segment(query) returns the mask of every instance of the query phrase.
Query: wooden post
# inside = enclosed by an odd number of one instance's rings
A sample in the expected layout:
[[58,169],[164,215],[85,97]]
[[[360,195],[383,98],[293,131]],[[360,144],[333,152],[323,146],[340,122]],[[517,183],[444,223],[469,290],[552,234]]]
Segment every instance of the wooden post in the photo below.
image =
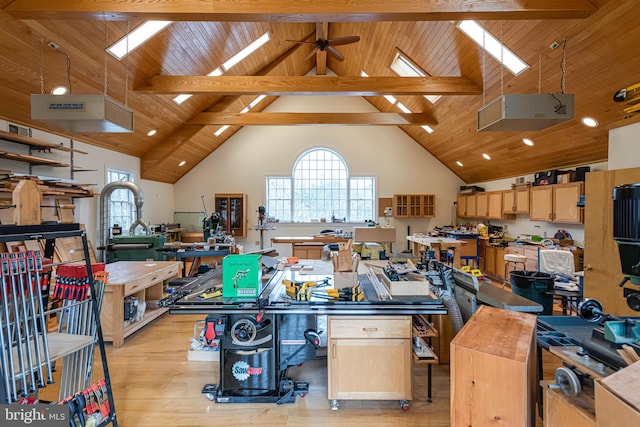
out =
[[20,180],[18,184],[12,193],[12,200],[15,207],[13,217],[15,225],[36,225],[41,224],[41,213],[42,195],[40,190],[35,182],[31,180]]

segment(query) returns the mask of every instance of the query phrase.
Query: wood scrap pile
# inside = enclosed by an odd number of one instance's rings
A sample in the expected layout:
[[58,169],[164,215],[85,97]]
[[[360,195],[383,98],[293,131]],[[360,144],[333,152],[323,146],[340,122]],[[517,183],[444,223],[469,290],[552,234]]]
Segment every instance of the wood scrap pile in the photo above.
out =
[[81,198],[94,197],[99,195],[99,193],[87,187],[95,184],[76,184],[63,179],[53,178],[45,178],[37,176],[27,175],[17,175],[10,173],[0,174],[0,193],[6,193],[11,194],[20,181],[26,179],[35,181],[43,196],[63,196],[75,198]]

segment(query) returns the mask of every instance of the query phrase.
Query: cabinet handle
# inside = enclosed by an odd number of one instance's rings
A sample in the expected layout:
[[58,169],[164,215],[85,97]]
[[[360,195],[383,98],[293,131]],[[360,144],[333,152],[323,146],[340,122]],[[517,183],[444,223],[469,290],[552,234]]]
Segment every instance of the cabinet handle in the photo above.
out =
[[336,357],[336,345],[334,344],[332,344],[332,359],[335,359]]
[[362,330],[366,332],[374,332],[378,331],[378,328],[374,327],[363,327]]
[[592,270],[592,265],[590,264],[585,264],[583,268],[585,270]]

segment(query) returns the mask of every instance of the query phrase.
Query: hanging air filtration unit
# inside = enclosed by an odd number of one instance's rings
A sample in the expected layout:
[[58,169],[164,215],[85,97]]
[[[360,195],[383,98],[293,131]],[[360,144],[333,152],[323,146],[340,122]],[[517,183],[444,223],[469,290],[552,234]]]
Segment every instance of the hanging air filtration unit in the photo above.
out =
[[555,93],[557,94],[504,94],[477,111],[477,131],[537,131],[573,119],[574,113],[574,94]]
[[102,95],[89,95],[85,94],[63,95],[31,94],[31,118],[71,132],[89,133],[94,132],[121,133],[133,133],[133,111]]

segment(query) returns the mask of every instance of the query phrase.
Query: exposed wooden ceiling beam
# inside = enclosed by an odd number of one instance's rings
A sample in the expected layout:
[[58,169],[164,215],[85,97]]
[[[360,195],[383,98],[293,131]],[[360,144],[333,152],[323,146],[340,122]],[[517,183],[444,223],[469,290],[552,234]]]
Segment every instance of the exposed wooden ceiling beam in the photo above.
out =
[[219,21],[251,22],[266,21],[297,22],[337,22],[462,20],[467,19],[492,20],[537,19],[580,19],[591,15],[596,9],[590,0],[530,0],[524,2],[520,0],[450,0],[330,0],[319,2],[315,0],[262,0],[258,2],[246,0],[183,0],[179,1],[135,0],[16,0],[3,9],[17,19],[90,19],[127,20],[132,19],[184,21]]
[[151,78],[147,85],[136,88],[136,92],[142,94],[206,94],[229,95],[239,94],[294,95],[327,95],[356,96],[401,95],[467,95],[482,94],[482,89],[465,77],[357,77],[335,76],[240,76],[163,76],[159,75]]
[[379,112],[367,113],[297,113],[287,112],[267,113],[263,112],[257,113],[230,113],[224,112],[220,113],[204,112],[195,116],[188,124],[199,125],[258,125],[262,126],[271,125],[391,125],[395,126],[408,125],[437,125],[435,118],[429,113],[383,113]]

